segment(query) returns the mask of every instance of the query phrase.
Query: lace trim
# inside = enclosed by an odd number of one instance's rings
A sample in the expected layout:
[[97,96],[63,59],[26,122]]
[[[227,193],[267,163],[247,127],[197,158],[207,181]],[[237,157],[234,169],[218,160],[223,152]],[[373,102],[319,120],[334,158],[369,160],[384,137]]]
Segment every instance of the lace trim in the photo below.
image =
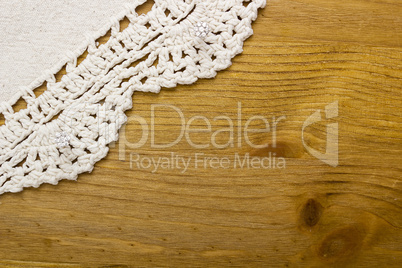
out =
[[[27,94],[31,91],[39,87],[46,81],[55,81],[55,74],[61,69],[68,63],[72,63],[82,55],[92,43],[100,37],[104,36],[111,28],[116,22],[121,20],[129,13],[134,10],[139,6],[148,1],[146,0],[136,0],[139,2],[134,5],[130,4],[125,4],[125,10],[121,12],[117,16],[110,18],[110,22],[107,23],[101,27],[101,29],[92,35],[89,33],[85,33],[85,40],[78,47],[75,51],[68,51],[63,59],[62,59],[49,69],[43,71],[42,75],[40,76],[27,86],[21,86],[15,93],[8,101],[0,101],[0,113],[6,110],[9,110],[9,107],[13,105],[23,96]],[[0,83],[0,87],[4,87],[6,86]]]
[[[179,84],[190,84],[201,78],[214,78],[217,72],[230,66],[232,57],[242,52],[243,42],[253,33],[251,23],[257,16],[258,9],[265,6],[265,0],[244,1],[240,0],[221,1],[217,0],[158,0],[149,13],[139,16],[134,9],[145,1],[141,1],[124,15],[130,20],[129,26],[120,32],[119,20],[115,21],[111,27],[111,36],[107,43],[100,46],[92,39],[88,47],[88,55],[82,63],[77,66],[77,58],[67,64],[66,71],[60,82],[56,82],[54,76],[47,80],[47,90],[37,98],[32,90],[27,90],[22,97],[27,102],[27,108],[15,113],[10,105],[3,104],[2,110],[6,123],[0,127],[0,194],[7,192],[19,192],[25,187],[37,187],[43,183],[57,184],[62,179],[76,180],[79,173],[92,171],[95,163],[105,157],[108,151],[108,144],[118,139],[118,131],[127,119],[124,112],[132,107],[132,95],[134,91],[141,91],[158,93],[162,87],[171,88]],[[204,39],[197,37],[201,28],[193,28],[199,22],[208,24],[208,32]]]

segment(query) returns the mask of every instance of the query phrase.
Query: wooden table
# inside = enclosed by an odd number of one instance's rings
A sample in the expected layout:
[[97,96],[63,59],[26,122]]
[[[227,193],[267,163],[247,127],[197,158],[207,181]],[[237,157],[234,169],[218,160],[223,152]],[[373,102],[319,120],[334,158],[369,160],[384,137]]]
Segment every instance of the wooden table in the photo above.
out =
[[[127,114],[130,122],[121,132],[120,141],[113,145],[106,159],[97,164],[92,174],[82,174],[77,181],[63,181],[57,186],[45,185],[16,194],[5,194],[0,197],[0,267],[202,267],[241,266],[262,267],[399,267],[402,262],[402,174],[401,167],[402,145],[402,3],[398,0],[270,0],[253,25],[255,33],[245,44],[243,54],[235,58],[232,67],[210,80],[201,80],[191,86],[182,86],[156,94],[134,93],[134,108]],[[144,145],[138,146],[145,124],[150,128]],[[166,160],[165,166],[155,169],[148,161]],[[183,131],[180,112],[189,129],[205,129],[197,132]],[[338,162],[335,154],[324,155],[327,147],[331,150],[339,149]],[[182,139],[167,148],[154,148],[177,140],[183,132]],[[189,166],[185,171],[180,159],[190,160]],[[151,129],[152,106],[154,110],[154,133]],[[167,164],[172,156],[180,162]],[[269,148],[253,148],[267,143]],[[136,119],[143,117],[142,126]],[[153,133],[155,145],[150,142]],[[228,131],[233,123],[233,132]]]

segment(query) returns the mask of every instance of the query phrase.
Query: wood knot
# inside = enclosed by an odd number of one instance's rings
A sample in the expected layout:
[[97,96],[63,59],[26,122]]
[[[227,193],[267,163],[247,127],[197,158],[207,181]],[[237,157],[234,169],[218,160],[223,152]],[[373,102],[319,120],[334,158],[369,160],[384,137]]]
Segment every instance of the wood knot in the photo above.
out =
[[318,256],[323,259],[329,261],[333,261],[348,257],[352,255],[360,248],[363,238],[363,233],[355,226],[348,226],[336,230],[329,234],[320,244],[318,248]]
[[314,199],[309,199],[302,208],[300,218],[301,216],[302,224],[310,228],[315,226],[319,221],[321,217],[323,209],[322,205],[317,201]]

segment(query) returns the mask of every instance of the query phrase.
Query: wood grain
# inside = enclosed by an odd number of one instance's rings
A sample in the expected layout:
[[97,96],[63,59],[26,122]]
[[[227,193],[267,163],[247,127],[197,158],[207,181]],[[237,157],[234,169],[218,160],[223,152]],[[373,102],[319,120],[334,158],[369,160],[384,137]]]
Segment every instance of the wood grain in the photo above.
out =
[[[402,172],[401,168],[402,138],[402,30],[402,3],[397,0],[352,0],[348,1],[290,0],[274,0],[269,2],[254,24],[255,33],[245,44],[243,54],[235,58],[232,67],[210,80],[201,80],[191,86],[180,86],[172,90],[163,90],[160,94],[134,93],[133,109],[127,114],[131,122],[122,130],[119,142],[113,145],[107,158],[97,164],[92,174],[82,174],[77,182],[63,181],[57,186],[46,185],[16,194],[5,194],[0,197],[0,267],[217,267],[221,266],[282,267],[399,267],[402,262]],[[130,148],[129,144],[141,140],[141,125],[132,118],[139,115],[151,123],[151,107],[155,104],[170,104],[181,110],[187,121],[194,116],[205,116],[211,123],[212,132],[229,126],[226,120],[212,120],[219,115],[233,119],[234,127],[233,147],[219,149],[211,145],[211,132],[189,134],[190,139],[197,144],[209,144],[209,148],[196,149],[183,138],[177,145],[164,149],[152,148],[150,138],[141,148]],[[172,153],[188,158],[199,152],[206,157],[229,158],[233,160],[236,154],[262,158],[273,154],[286,160],[286,168],[204,168],[191,165],[186,172],[179,168],[161,169],[153,173],[151,168],[139,168],[131,161],[136,154],[146,157],[170,157]],[[340,104],[338,117],[320,122],[306,128],[304,136],[308,145],[325,152],[327,124],[337,122],[339,126],[339,166],[331,167],[308,153],[301,140],[303,122],[317,110],[336,100]],[[237,131],[239,124],[244,128],[249,118],[258,115],[268,118],[272,128],[272,117],[286,116],[276,126],[276,148],[253,149]],[[159,107],[155,113],[155,139],[160,143],[173,141],[181,134],[182,126],[178,114],[169,108]],[[249,133],[250,140],[256,144],[275,142],[270,133]],[[221,133],[215,137],[218,144],[229,142],[229,133]],[[206,128],[205,121],[195,119],[190,128]],[[264,128],[264,122],[256,120],[251,123],[252,128]],[[238,120],[239,102],[241,106],[242,118]]]

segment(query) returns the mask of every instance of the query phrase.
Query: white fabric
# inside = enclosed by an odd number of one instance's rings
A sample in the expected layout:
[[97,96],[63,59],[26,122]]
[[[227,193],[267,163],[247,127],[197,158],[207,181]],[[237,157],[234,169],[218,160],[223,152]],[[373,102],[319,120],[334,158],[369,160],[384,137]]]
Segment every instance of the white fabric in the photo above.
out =
[[[67,73],[58,83],[53,76],[47,79],[47,90],[37,98],[29,88],[22,96],[28,108],[15,112],[9,104],[3,102],[2,108],[6,123],[0,127],[0,193],[21,191],[25,187],[37,187],[43,183],[57,184],[59,180],[66,179],[75,180],[80,173],[92,171],[95,163],[107,155],[109,143],[118,139],[118,130],[127,120],[124,112],[132,107],[132,96],[134,91],[145,91],[157,93],[163,87],[173,88],[178,84],[192,84],[200,78],[214,78],[217,72],[230,66],[232,57],[242,52],[243,43],[253,32],[251,26],[252,21],[256,19],[258,8],[265,6],[265,0],[253,0],[246,6],[242,0],[155,0],[155,5],[148,14],[139,16],[135,13],[135,6],[127,10],[126,16],[131,21],[127,29],[121,30],[118,20],[111,26],[111,36],[107,43],[99,46],[93,39],[89,44],[87,58],[78,66],[75,58],[67,64]],[[199,22],[208,24],[208,34],[204,38],[197,37],[197,30],[194,26]]]
[[12,0],[0,0],[0,101],[9,101],[14,94],[20,94],[21,87],[27,87],[35,80],[44,75],[48,69],[62,67],[73,50],[84,49],[87,44],[85,35],[94,36],[106,25],[110,26],[110,18],[124,11],[126,4],[136,1],[129,0]]

